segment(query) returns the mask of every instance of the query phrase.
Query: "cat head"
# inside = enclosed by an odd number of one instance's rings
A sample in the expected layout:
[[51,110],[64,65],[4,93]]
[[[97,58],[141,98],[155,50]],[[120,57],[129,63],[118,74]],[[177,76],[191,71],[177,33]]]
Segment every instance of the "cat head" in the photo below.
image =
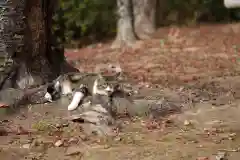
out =
[[111,76],[108,76],[98,75],[98,79],[97,77],[96,80],[95,80],[93,85],[93,89],[92,93],[94,94],[103,95],[109,96],[110,95],[115,91],[118,86],[118,84],[115,77]]

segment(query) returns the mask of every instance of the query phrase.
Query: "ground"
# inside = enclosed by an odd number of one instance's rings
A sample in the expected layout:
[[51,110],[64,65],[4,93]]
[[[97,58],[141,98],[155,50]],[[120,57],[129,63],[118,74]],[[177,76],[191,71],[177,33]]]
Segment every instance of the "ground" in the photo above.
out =
[[65,121],[66,107],[62,101],[46,105],[29,106],[19,113],[9,116],[1,115],[2,129],[0,139],[0,156],[2,160],[19,159],[44,159],[49,160],[56,159],[60,160],[85,159],[132,159],[136,160],[141,159],[188,160],[192,159],[205,160],[220,160],[226,153],[226,158],[230,160],[237,160],[240,155],[240,124],[240,93],[238,87],[240,83],[239,70],[240,40],[239,36],[240,30],[240,24],[214,24],[189,28],[185,27],[179,28],[162,28],[155,34],[153,39],[142,42],[137,42],[133,49],[111,49],[109,44],[96,44],[77,50],[66,50],[66,56],[69,61],[74,61],[79,70],[92,71],[97,66],[105,64],[119,64],[131,83],[140,89],[140,94],[147,99],[158,99],[165,95],[173,100],[175,104],[182,105],[181,96],[187,97],[188,102],[181,113],[173,113],[156,122],[148,119],[137,118],[130,121],[124,120],[124,126],[117,137],[111,138],[104,138],[90,137],[83,134],[79,128],[79,125]]

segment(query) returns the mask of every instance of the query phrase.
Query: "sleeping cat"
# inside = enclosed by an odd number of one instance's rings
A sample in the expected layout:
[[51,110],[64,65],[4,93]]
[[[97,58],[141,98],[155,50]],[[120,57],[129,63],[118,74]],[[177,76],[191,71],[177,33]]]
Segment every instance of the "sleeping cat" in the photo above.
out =
[[[59,92],[61,95],[65,95],[70,94],[81,85],[83,85],[87,87],[90,95],[98,93],[101,94],[107,94],[107,92],[110,88],[115,86],[118,83],[117,78],[119,78],[115,75],[109,75],[111,76],[106,75],[103,75],[95,73],[70,73],[59,76],[54,82],[52,86],[48,88],[52,88],[55,92]],[[97,84],[96,82],[97,79]],[[95,89],[94,87],[95,84]]]
[[[118,87],[119,87],[117,79],[118,77],[114,75],[108,76],[95,73],[67,73],[69,74],[62,75],[55,80],[54,81],[47,89],[46,98],[54,100],[58,99],[62,96],[69,96],[72,98],[73,94],[76,90],[80,89],[80,91],[83,86],[87,89],[85,94],[85,96],[90,95],[96,95],[96,94],[100,95],[104,95],[108,96],[111,93]],[[72,101],[75,102],[75,100]]]

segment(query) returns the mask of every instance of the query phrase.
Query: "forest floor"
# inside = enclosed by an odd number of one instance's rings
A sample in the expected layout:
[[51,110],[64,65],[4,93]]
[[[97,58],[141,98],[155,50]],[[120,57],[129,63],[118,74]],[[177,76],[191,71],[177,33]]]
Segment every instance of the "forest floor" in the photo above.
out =
[[159,122],[154,122],[147,119],[135,119],[130,122],[125,120],[125,126],[118,136],[113,139],[103,139],[85,136],[79,129],[77,125],[65,121],[61,118],[66,116],[66,108],[57,102],[47,105],[30,106],[22,111],[17,115],[2,117],[1,125],[8,129],[9,133],[0,132],[0,156],[2,160],[30,159],[39,160],[77,160],[81,159],[92,160],[103,159],[110,160],[131,159],[136,160],[140,159],[151,160],[159,159],[168,160],[222,160],[226,159],[233,160],[238,160],[240,155],[240,56],[240,24],[214,24],[188,28],[162,28],[158,30],[152,39],[138,42],[130,49],[111,49],[110,44],[94,44],[78,50],[66,50],[66,58],[82,71],[93,71],[97,65],[116,64],[120,65],[130,82],[140,88],[140,94],[146,97],[159,97],[159,92],[166,94],[177,101],[181,94],[187,95],[192,104],[190,108],[186,109],[181,113],[174,113],[164,118]]

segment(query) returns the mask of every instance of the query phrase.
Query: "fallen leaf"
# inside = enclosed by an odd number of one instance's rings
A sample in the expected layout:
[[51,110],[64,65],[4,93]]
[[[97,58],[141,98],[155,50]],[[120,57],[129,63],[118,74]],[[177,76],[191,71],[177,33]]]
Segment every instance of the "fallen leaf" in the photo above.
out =
[[207,157],[198,157],[197,160],[209,160],[209,158]]
[[186,120],[184,122],[185,127],[186,126],[188,126],[192,124],[190,121]]
[[8,104],[2,103],[0,101],[0,108],[6,108],[10,107]]
[[31,145],[32,144],[25,144],[21,146],[23,147],[22,148],[26,149],[30,149]]

